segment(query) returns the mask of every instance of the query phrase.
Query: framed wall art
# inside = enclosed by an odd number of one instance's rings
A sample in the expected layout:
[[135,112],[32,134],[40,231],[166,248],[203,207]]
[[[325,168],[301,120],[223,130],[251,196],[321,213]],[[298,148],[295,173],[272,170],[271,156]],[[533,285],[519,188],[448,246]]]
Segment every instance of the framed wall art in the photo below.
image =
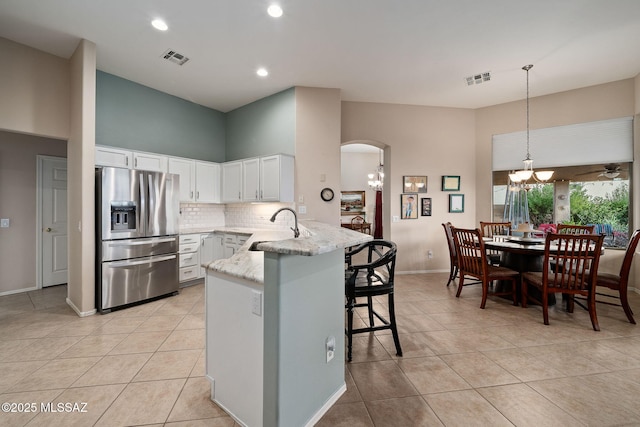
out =
[[360,215],[364,216],[365,212],[365,191],[341,191],[341,215]]
[[432,212],[432,199],[430,198],[421,198],[421,216],[431,216]]
[[442,176],[442,191],[460,191],[460,176]]
[[427,193],[427,176],[403,176],[403,192],[412,193]]
[[449,212],[452,213],[460,213],[464,212],[464,195],[462,194],[450,194],[449,197]]
[[417,194],[410,193],[408,194],[401,194],[401,219],[418,219],[418,211]]

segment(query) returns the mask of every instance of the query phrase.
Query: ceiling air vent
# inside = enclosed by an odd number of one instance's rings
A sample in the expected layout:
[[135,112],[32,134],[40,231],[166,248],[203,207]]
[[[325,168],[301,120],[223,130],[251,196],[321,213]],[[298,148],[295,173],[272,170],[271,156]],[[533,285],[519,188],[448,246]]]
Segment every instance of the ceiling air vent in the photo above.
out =
[[179,65],[183,65],[185,63],[190,59],[187,57],[173,50],[169,49],[163,53],[162,57],[167,60],[174,63]]
[[475,74],[472,76],[466,77],[465,80],[468,86],[474,85],[475,84],[479,84],[483,82],[491,81],[491,77],[490,72],[482,72],[484,73]]

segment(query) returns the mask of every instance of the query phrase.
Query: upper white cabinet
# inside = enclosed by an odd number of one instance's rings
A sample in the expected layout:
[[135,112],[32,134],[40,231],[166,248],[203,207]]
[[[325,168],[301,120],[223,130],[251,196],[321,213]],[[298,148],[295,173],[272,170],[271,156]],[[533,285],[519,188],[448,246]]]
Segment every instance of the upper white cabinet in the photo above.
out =
[[294,157],[283,155],[275,155],[260,158],[260,200],[267,201],[294,202]]
[[199,203],[220,203],[220,164],[208,162],[195,161],[196,191],[195,201]]
[[127,168],[132,168],[133,162],[133,155],[132,151],[103,146],[95,146],[95,164],[98,166],[116,167]]
[[222,201],[227,203],[238,202],[273,201],[292,202],[294,198],[294,158],[286,155],[275,155],[224,163],[222,165]]
[[242,161],[235,161],[233,162],[227,162],[222,164],[222,170],[221,174],[222,178],[222,203],[235,202],[242,202]]
[[168,173],[178,174],[180,178],[179,186],[180,190],[180,201],[185,202],[195,202],[195,162],[192,160],[181,158],[176,158],[172,157],[168,159]]
[[96,146],[95,151],[95,165],[101,166],[117,167],[144,170],[162,172],[167,172],[167,156],[151,153],[133,151],[104,146]]
[[133,168],[141,170],[161,172],[167,172],[168,168],[168,161],[167,156],[157,154],[140,152],[136,152],[132,152],[133,156]]
[[242,176],[242,189],[243,201],[249,202],[258,201],[260,200],[260,159],[258,158],[243,160],[242,163],[242,167],[243,171]]
[[196,161],[187,159],[170,157],[168,160],[168,172],[180,175],[180,201],[185,202],[210,203],[220,203],[220,164],[211,162]]

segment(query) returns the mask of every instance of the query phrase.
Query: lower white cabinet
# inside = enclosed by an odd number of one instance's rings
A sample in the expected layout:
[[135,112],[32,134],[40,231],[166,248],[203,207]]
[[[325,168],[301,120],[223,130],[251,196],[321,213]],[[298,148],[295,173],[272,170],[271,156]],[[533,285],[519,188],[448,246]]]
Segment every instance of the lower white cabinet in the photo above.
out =
[[202,277],[200,269],[200,249],[201,241],[200,234],[187,234],[179,236],[179,282],[185,282]]
[[250,236],[249,235],[232,233],[224,233],[223,240],[223,258],[228,258],[235,254],[242,245],[247,241]]

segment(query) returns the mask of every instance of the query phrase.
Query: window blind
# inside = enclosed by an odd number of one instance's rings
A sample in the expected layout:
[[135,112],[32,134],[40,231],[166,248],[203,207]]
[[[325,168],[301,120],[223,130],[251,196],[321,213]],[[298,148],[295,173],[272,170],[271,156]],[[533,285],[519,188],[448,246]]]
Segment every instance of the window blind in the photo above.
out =
[[[534,162],[533,166],[535,170],[552,167],[628,162],[633,161],[633,117],[625,117],[615,119],[530,130],[530,155]],[[526,156],[526,131],[494,135],[492,139],[492,170],[497,171],[522,169],[523,165],[522,161]]]

